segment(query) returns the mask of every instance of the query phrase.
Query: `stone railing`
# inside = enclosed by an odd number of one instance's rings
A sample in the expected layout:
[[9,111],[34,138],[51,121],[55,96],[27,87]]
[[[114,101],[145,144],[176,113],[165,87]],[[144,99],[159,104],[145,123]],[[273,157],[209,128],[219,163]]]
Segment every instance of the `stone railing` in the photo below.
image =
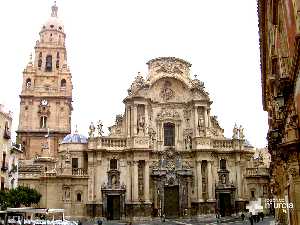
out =
[[83,168],[73,168],[72,171],[72,175],[77,176],[87,176],[87,170]]
[[104,147],[126,147],[126,138],[113,138],[103,137],[101,138],[100,139],[101,145]]
[[269,170],[269,168],[247,168],[246,171],[246,176],[249,177],[267,176],[269,176],[270,175]]
[[213,148],[233,148],[232,140],[213,140]]

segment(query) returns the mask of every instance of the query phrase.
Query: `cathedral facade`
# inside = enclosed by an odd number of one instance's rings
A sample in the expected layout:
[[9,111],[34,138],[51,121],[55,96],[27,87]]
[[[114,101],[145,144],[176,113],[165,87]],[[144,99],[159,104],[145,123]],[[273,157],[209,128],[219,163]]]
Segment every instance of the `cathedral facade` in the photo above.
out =
[[251,195],[248,189],[248,181],[250,177],[252,182],[260,174],[249,170],[251,166],[250,160],[254,153],[253,147],[246,143],[242,126],[234,126],[232,138],[226,138],[216,116],[211,115],[211,99],[205,90],[204,83],[196,78],[192,79],[190,75],[191,64],[184,60],[172,57],[155,58],[148,62],[148,72],[146,78],[138,74],[128,90],[128,96],[123,100],[125,112],[116,116],[115,124],[109,128],[110,132],[109,136],[103,136],[101,121],[90,124],[88,137],[81,135],[76,131],[71,134],[72,88],[71,74],[67,64],[65,41],[65,35],[61,21],[57,18],[57,8],[55,4],[50,18],[43,26],[35,48],[35,59],[31,60],[24,71],[19,124],[18,137],[24,148],[24,154],[19,166],[19,184],[35,188],[43,195],[39,207],[56,208],[64,208],[68,217],[105,217],[109,219],[122,219],[127,218],[138,219],[164,215],[168,217],[190,216],[215,213],[218,209],[223,217],[243,210]]

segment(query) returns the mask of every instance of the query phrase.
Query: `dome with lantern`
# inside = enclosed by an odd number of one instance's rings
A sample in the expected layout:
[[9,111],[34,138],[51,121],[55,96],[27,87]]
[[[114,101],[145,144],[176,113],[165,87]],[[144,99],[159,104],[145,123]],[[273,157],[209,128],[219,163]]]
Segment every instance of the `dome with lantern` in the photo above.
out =
[[60,143],[63,144],[86,144],[87,142],[87,138],[85,136],[78,133],[77,128],[76,129],[75,133],[71,134],[69,134],[63,138],[62,142]]
[[57,14],[58,10],[58,8],[56,4],[56,2],[54,2],[54,4],[51,8],[52,12],[51,13],[51,17],[44,23],[42,27],[42,31],[40,32],[51,30],[62,32],[64,32],[64,28],[62,20],[59,19]]

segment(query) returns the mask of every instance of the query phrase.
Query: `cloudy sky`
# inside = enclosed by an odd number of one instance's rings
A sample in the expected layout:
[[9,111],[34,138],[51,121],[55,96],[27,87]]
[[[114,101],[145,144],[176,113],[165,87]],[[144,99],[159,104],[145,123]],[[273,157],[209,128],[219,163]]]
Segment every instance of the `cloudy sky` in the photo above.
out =
[[[245,127],[246,138],[256,147],[262,147],[266,146],[267,120],[267,115],[262,109],[258,27],[256,1],[244,0],[217,0],[213,1],[201,0],[117,0],[102,1],[96,0],[58,0],[58,15],[64,22],[67,39],[68,63],[71,69],[73,78],[73,91],[74,109],[72,117],[72,126],[78,125],[79,132],[87,135],[89,123],[101,119],[106,127],[112,125],[115,119],[115,114],[123,113],[124,109],[122,101],[126,96],[128,88],[138,72],[146,75],[147,71],[146,62],[153,58],[164,56],[172,56],[184,59],[192,63],[191,74],[197,74],[199,79],[203,81],[212,101],[212,114],[218,116],[220,124],[225,130],[225,136],[231,137],[234,123],[241,124]],[[1,14],[0,56],[1,68],[0,102],[14,112],[13,129],[17,129],[19,110],[19,95],[21,90],[22,72],[29,60],[30,53],[34,52],[34,46],[43,23],[49,18],[53,1],[49,0],[10,0],[1,2]]]

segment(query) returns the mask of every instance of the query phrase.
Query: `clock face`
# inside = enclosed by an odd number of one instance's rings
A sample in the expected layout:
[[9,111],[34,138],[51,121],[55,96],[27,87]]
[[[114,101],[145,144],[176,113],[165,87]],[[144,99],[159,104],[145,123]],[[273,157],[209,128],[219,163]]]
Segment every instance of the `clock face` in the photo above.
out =
[[44,106],[48,105],[48,101],[44,99],[41,101],[42,106],[43,105]]

